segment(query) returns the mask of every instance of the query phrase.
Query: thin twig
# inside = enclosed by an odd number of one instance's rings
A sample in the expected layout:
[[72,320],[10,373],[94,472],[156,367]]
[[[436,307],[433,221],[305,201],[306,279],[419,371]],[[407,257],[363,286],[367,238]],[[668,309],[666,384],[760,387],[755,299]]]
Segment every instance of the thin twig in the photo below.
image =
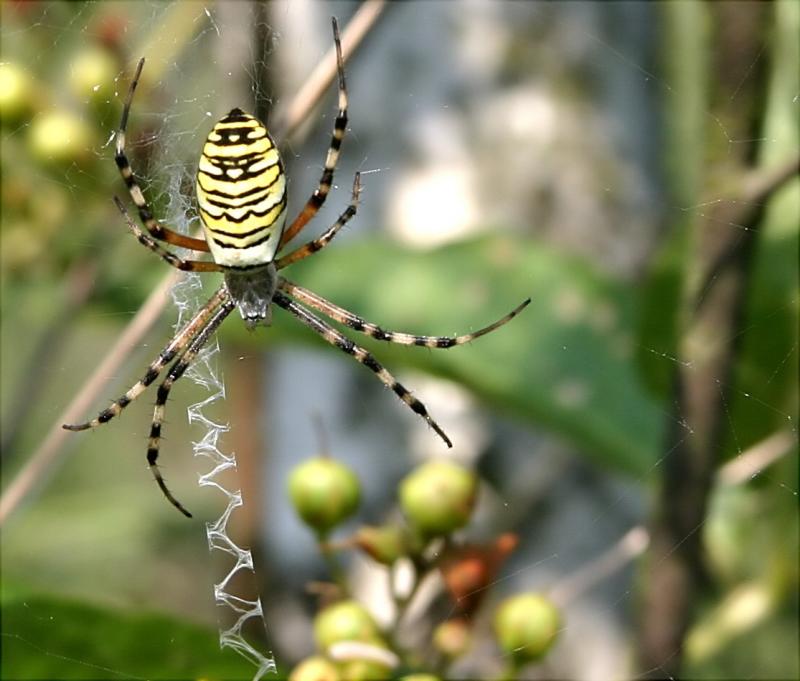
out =
[[649,543],[649,536],[645,527],[638,525],[632,528],[620,539],[603,553],[585,564],[581,568],[557,581],[549,591],[549,595],[556,604],[562,607],[575,600],[581,595],[603,580],[616,573],[644,553]]
[[[334,47],[331,47],[295,96],[287,106],[276,105],[275,116],[275,127],[281,137],[288,137],[295,133],[297,128],[304,120],[333,82],[336,75],[336,56]],[[341,35],[343,59],[346,62],[373,26],[387,4],[382,0],[369,0],[360,6]]]
[[[642,555],[647,548],[649,541],[648,530],[642,525],[636,525],[606,551],[582,566],[577,570],[559,579],[549,590],[549,595],[561,608],[573,601],[600,582],[614,574]],[[717,480],[721,485],[731,486],[744,484],[781,458],[789,454],[797,444],[797,438],[788,428],[777,432],[755,444],[717,470]]]
[[[800,172],[800,154],[793,157],[780,164],[766,168],[760,168],[750,171],[743,180],[743,189],[741,199],[743,203],[758,205],[762,204],[778,191],[790,180],[797,177]],[[743,216],[736,221],[742,223],[747,222],[747,217]]]
[[[54,422],[43,441],[21,470],[0,496],[0,527],[42,481],[45,475],[64,451],[62,447],[69,433],[61,428],[61,424],[78,421],[96,402],[98,395],[105,387],[110,377],[115,375],[159,317],[170,298],[168,294],[180,275],[176,270],[165,276],[143,304],[104,359],[77,393],[75,397]],[[285,111],[285,129],[290,135],[310,113],[314,105],[335,76],[336,67],[334,53],[332,48]],[[382,0],[373,0],[361,6],[341,34],[345,60],[352,54],[379,17],[385,4]]]
[[86,302],[89,298],[98,269],[96,261],[87,258],[74,261],[63,277],[65,292],[59,310],[48,322],[35,340],[35,347],[21,375],[25,376],[22,387],[15,395],[15,401],[11,407],[0,437],[0,454],[5,464],[13,460],[19,437],[31,411],[31,405],[38,403],[39,397],[48,384],[44,378],[52,363],[72,331],[76,313]]
[[109,378],[117,373],[120,367],[156,321],[169,297],[169,292],[178,279],[179,272],[175,270],[164,278],[151,294],[125,329],[120,337],[71,402],[55,421],[41,445],[6,489],[0,499],[0,526],[41,480],[47,471],[52,470],[53,463],[62,451],[61,446],[70,433],[62,428],[60,424],[80,421],[94,404],[98,393],[104,388]]
[[753,445],[733,459],[729,461],[717,470],[717,482],[722,485],[732,486],[744,483],[761,474],[763,470],[781,458],[791,453],[797,445],[797,435],[787,428],[776,432]]

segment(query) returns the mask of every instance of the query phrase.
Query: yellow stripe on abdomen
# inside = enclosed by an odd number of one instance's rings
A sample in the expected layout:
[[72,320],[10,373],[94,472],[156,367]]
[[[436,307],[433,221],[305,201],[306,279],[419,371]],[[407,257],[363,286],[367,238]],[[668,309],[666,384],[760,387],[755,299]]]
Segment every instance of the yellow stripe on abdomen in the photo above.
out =
[[286,218],[286,178],[279,152],[265,127],[257,119],[235,108],[214,126],[205,143],[197,172],[196,190],[200,215],[212,256],[217,263],[229,267],[245,267],[269,263],[274,259]]

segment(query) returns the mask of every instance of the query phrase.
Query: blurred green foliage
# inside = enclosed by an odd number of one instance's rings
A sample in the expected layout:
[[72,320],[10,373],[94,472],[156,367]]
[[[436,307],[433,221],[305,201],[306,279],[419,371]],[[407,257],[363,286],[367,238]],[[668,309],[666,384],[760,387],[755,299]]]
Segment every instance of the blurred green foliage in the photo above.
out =
[[4,632],[3,651],[0,674],[5,679],[99,679],[122,678],[177,679],[251,679],[253,674],[252,666],[233,652],[219,649],[218,632],[162,615],[97,607],[58,596],[11,591],[5,587],[0,598]]
[[[445,376],[469,387],[488,404],[524,420],[543,425],[572,441],[599,464],[642,476],[656,458],[663,420],[659,405],[647,395],[632,365],[637,301],[635,289],[602,273],[583,260],[508,236],[473,239],[424,253],[380,239],[365,239],[348,246],[333,245],[321,258],[310,258],[287,271],[287,277],[390,329],[412,330],[416,333],[463,333],[493,321],[529,296],[532,303],[501,332],[484,337],[467,347],[438,352],[366,342],[388,366],[408,365]],[[301,327],[279,320],[269,335],[280,343],[284,338],[319,342]],[[246,331],[229,324],[223,332],[246,340]]]
[[[288,278],[385,327],[422,333],[461,333],[488,323],[530,296],[533,303],[506,328],[467,347],[437,353],[364,341],[388,367],[414,367],[466,385],[488,407],[563,437],[604,470],[626,473],[645,485],[660,456],[676,362],[693,206],[706,199],[697,193],[704,159],[699,129],[709,121],[703,105],[707,83],[695,77],[708,69],[709,34],[694,2],[672,11],[664,32],[692,33],[691,49],[677,51],[663,76],[676,94],[665,100],[663,115],[676,141],[664,163],[680,211],[673,211],[648,281],[634,284],[528,237],[503,235],[478,238],[422,253],[378,237],[331,246],[323,255],[290,268]],[[41,360],[33,351],[40,338],[64,350],[35,403],[14,450],[4,453],[5,485],[99,357],[167,268],[132,240],[109,200],[123,190],[107,142],[120,114],[120,95],[133,59],[149,44],[147,79],[138,95],[144,110],[180,106],[156,88],[164,66],[178,60],[198,27],[189,20],[200,11],[196,3],[127,3],[4,3],[0,84],[2,224],[0,235],[3,417],[27,392],[27,368]],[[61,474],[72,492],[47,492],[4,535],[3,678],[108,678],[109,669],[143,677],[248,677],[252,668],[229,653],[217,653],[217,633],[160,616],[113,611],[37,592],[60,589],[90,599],[95,589],[86,565],[97,564],[96,555],[74,558],[75,546],[112,556],[165,575],[165,594],[148,594],[147,607],[172,594],[185,575],[169,573],[166,560],[186,558],[185,534],[129,492],[147,483],[141,458],[145,421],[127,442],[101,435],[82,441],[82,461],[70,463]],[[729,456],[737,454],[778,428],[796,424],[798,289],[797,264],[800,193],[797,180],[771,201],[758,241],[726,424]],[[796,537],[782,542],[782,528],[795,524],[796,467],[788,464],[712,509],[710,541],[715,567],[728,586],[744,579],[767,579],[788,602],[759,632],[759,660],[779,658],[796,612]],[[798,4],[777,4],[763,164],[774,162],[787,147],[797,148],[796,103]],[[234,318],[221,330],[222,339],[247,343],[252,348],[303,343],[322,347],[318,338],[278,311],[274,328],[250,334]],[[69,309],[70,325],[56,331],[48,325],[72,299],[68,273],[97,267],[87,313],[81,302]],[[728,645],[721,657],[703,661],[703,674],[730,675],[752,648]],[[121,384],[133,378],[168,333],[165,327],[116,379]],[[135,166],[147,168],[153,148],[134,144]],[[171,423],[172,443],[190,439],[186,427]],[[112,453],[114,482],[97,468]],[[185,385],[174,412],[197,390]],[[9,590],[8,579],[27,583],[23,592]],[[141,574],[118,575],[120,588]],[[185,463],[174,462],[170,474],[178,479]],[[141,547],[157,547],[154,564]],[[144,22],[156,32],[137,30]]]

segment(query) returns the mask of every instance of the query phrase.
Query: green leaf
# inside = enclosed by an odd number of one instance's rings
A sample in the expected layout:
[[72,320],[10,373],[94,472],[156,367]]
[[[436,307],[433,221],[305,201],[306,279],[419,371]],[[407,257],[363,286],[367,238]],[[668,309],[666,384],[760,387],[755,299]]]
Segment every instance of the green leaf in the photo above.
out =
[[[287,269],[287,278],[388,329],[419,334],[461,334],[492,322],[530,296],[532,303],[515,319],[497,331],[466,346],[440,351],[378,343],[349,330],[347,334],[368,346],[390,370],[409,365],[464,384],[487,403],[530,423],[546,427],[570,440],[597,462],[639,475],[650,469],[660,442],[663,414],[638,381],[633,362],[634,291],[593,270],[584,261],[508,237],[475,239],[428,252],[421,252],[380,239],[367,239],[351,245],[336,244],[321,254]],[[317,336],[277,309],[274,327],[250,337],[286,343],[318,341]],[[241,324],[226,324],[225,333],[246,337]]]
[[3,679],[124,679],[141,678],[156,679],[199,678],[252,679],[254,667],[230,650],[220,650],[217,632],[157,614],[138,614],[91,605],[46,594],[34,594],[4,585],[2,601],[3,636],[1,673]]

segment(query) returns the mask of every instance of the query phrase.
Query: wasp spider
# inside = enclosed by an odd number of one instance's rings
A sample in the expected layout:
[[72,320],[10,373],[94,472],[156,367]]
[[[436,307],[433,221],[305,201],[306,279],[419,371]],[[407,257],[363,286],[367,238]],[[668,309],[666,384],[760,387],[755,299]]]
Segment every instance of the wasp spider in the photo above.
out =
[[[164,227],[153,216],[125,154],[126,129],[132,101],[145,59],[140,60],[128,92],[116,138],[115,161],[147,232],[135,224],[118,198],[113,198],[128,226],[139,242],[177,269],[195,272],[222,272],[224,281],[218,290],[164,348],[139,381],[90,422],[62,426],[71,431],[89,430],[109,421],[143,393],[173,359],[166,377],[158,388],[146,459],[161,491],[171,503],[189,518],[190,514],[168,489],[157,464],[165,405],[174,383],[179,379],[226,317],[237,307],[247,327],[271,323],[271,303],[277,304],[330,343],[368,368],[409,407],[424,419],[450,448],[452,442],[423,405],[378,362],[373,355],[301,305],[308,306],[347,327],[381,341],[432,348],[448,348],[471,341],[507,323],[529,303],[529,299],[501,319],[473,333],[452,337],[421,336],[384,330],[279,275],[277,271],[322,249],[357,212],[360,190],[360,175],[355,175],[350,204],[333,225],[319,237],[276,259],[276,254],[315,216],[329,193],[347,123],[347,95],[338,27],[334,18],[333,27],[338,73],[338,112],[319,185],[294,221],[286,228],[286,178],[281,157],[270,133],[259,120],[235,107],[211,129],[203,148],[196,179],[196,193],[205,239],[192,238]],[[195,251],[210,252],[212,261],[184,260],[159,244],[157,240]]]

